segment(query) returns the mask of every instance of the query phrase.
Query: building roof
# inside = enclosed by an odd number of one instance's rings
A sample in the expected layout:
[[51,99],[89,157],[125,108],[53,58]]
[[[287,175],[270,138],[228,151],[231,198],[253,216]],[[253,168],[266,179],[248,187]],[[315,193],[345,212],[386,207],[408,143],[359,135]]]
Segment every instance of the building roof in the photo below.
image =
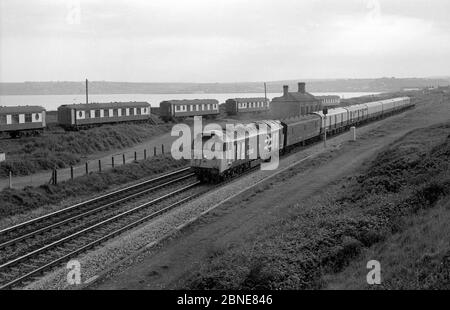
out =
[[233,100],[237,102],[238,103],[255,102],[260,102],[265,100],[269,101],[270,100],[263,97],[254,97],[250,98],[231,98],[227,100]]
[[340,96],[336,95],[324,95],[322,96],[314,96],[318,99],[332,99],[330,98],[337,99],[341,99]]
[[151,105],[147,102],[111,102],[107,103],[100,103],[78,104],[72,104],[59,106],[61,107],[78,109],[85,110],[95,109],[106,108],[117,108],[144,107],[148,107]]
[[307,102],[313,101],[317,101],[316,97],[313,95],[309,93],[305,92],[306,93],[294,92],[288,92],[288,94],[280,97],[276,97],[272,99],[272,102],[277,102],[277,101],[281,102],[286,101],[295,101],[302,102],[309,101]]
[[196,99],[188,100],[190,99],[186,99],[182,100],[167,100],[160,103],[167,102],[171,103],[169,104],[185,105],[204,104],[218,104],[218,101],[215,99]]
[[39,106],[0,106],[0,114],[8,114],[27,113],[39,113],[45,111],[45,109],[43,107]]

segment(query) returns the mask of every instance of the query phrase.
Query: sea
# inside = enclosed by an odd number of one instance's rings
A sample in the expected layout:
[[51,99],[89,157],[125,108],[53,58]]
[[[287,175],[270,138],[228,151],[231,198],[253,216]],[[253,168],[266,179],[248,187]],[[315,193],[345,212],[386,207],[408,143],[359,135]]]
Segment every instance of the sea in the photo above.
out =
[[[113,102],[136,101],[146,101],[153,107],[159,107],[160,102],[165,100],[188,99],[215,99],[222,103],[231,98],[264,97],[264,93],[191,93],[187,94],[93,94],[89,95],[89,103],[100,102]],[[44,107],[48,111],[56,110],[60,105],[69,104],[85,103],[86,99],[84,94],[78,94],[76,95],[0,95],[0,106],[18,106],[35,105]],[[363,96],[367,95],[378,94],[377,92],[310,92],[314,95],[337,95],[344,99]],[[275,97],[281,96],[281,93],[267,93],[267,97],[271,99]]]

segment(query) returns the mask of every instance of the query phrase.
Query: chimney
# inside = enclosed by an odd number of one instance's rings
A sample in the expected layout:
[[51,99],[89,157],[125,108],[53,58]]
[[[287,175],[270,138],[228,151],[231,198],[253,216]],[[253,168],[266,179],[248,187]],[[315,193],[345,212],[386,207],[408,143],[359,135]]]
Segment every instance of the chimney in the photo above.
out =
[[298,85],[298,92],[304,94],[306,92],[305,89],[305,83],[303,82],[299,82]]
[[287,96],[288,94],[288,85],[284,85],[283,88],[283,96]]

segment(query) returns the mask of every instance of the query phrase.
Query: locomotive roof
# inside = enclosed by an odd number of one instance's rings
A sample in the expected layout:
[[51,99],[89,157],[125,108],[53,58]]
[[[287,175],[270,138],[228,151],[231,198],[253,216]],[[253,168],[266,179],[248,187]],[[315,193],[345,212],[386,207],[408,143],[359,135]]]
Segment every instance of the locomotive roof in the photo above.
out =
[[253,97],[249,98],[231,98],[227,100],[233,100],[239,103],[254,102],[258,102],[266,100],[269,101],[269,99],[264,97]]
[[0,114],[4,114],[23,113],[39,113],[45,111],[45,109],[43,107],[39,106],[0,106]]
[[160,102],[163,103],[167,102],[171,104],[187,105],[202,104],[218,104],[218,101],[215,99],[185,99],[181,100],[168,100]]
[[116,108],[137,107],[148,107],[151,105],[147,102],[111,102],[107,103],[102,103],[76,104],[62,105],[61,107],[69,108],[82,109],[88,109],[109,108]]

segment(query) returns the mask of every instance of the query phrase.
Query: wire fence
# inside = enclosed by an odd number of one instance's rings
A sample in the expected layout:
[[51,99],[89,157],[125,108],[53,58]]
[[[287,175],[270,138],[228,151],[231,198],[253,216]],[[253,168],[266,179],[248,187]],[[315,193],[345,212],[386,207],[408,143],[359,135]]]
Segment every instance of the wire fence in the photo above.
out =
[[137,149],[131,152],[123,152],[105,156],[99,159],[87,160],[82,164],[46,171],[24,176],[16,176],[10,172],[10,178],[0,179],[0,189],[9,188],[13,188],[20,189],[29,186],[38,186],[48,184],[57,184],[61,182],[69,180],[92,173],[102,172],[134,162],[145,160],[158,155],[165,154],[170,152],[170,146],[163,144],[160,145],[146,148]]

